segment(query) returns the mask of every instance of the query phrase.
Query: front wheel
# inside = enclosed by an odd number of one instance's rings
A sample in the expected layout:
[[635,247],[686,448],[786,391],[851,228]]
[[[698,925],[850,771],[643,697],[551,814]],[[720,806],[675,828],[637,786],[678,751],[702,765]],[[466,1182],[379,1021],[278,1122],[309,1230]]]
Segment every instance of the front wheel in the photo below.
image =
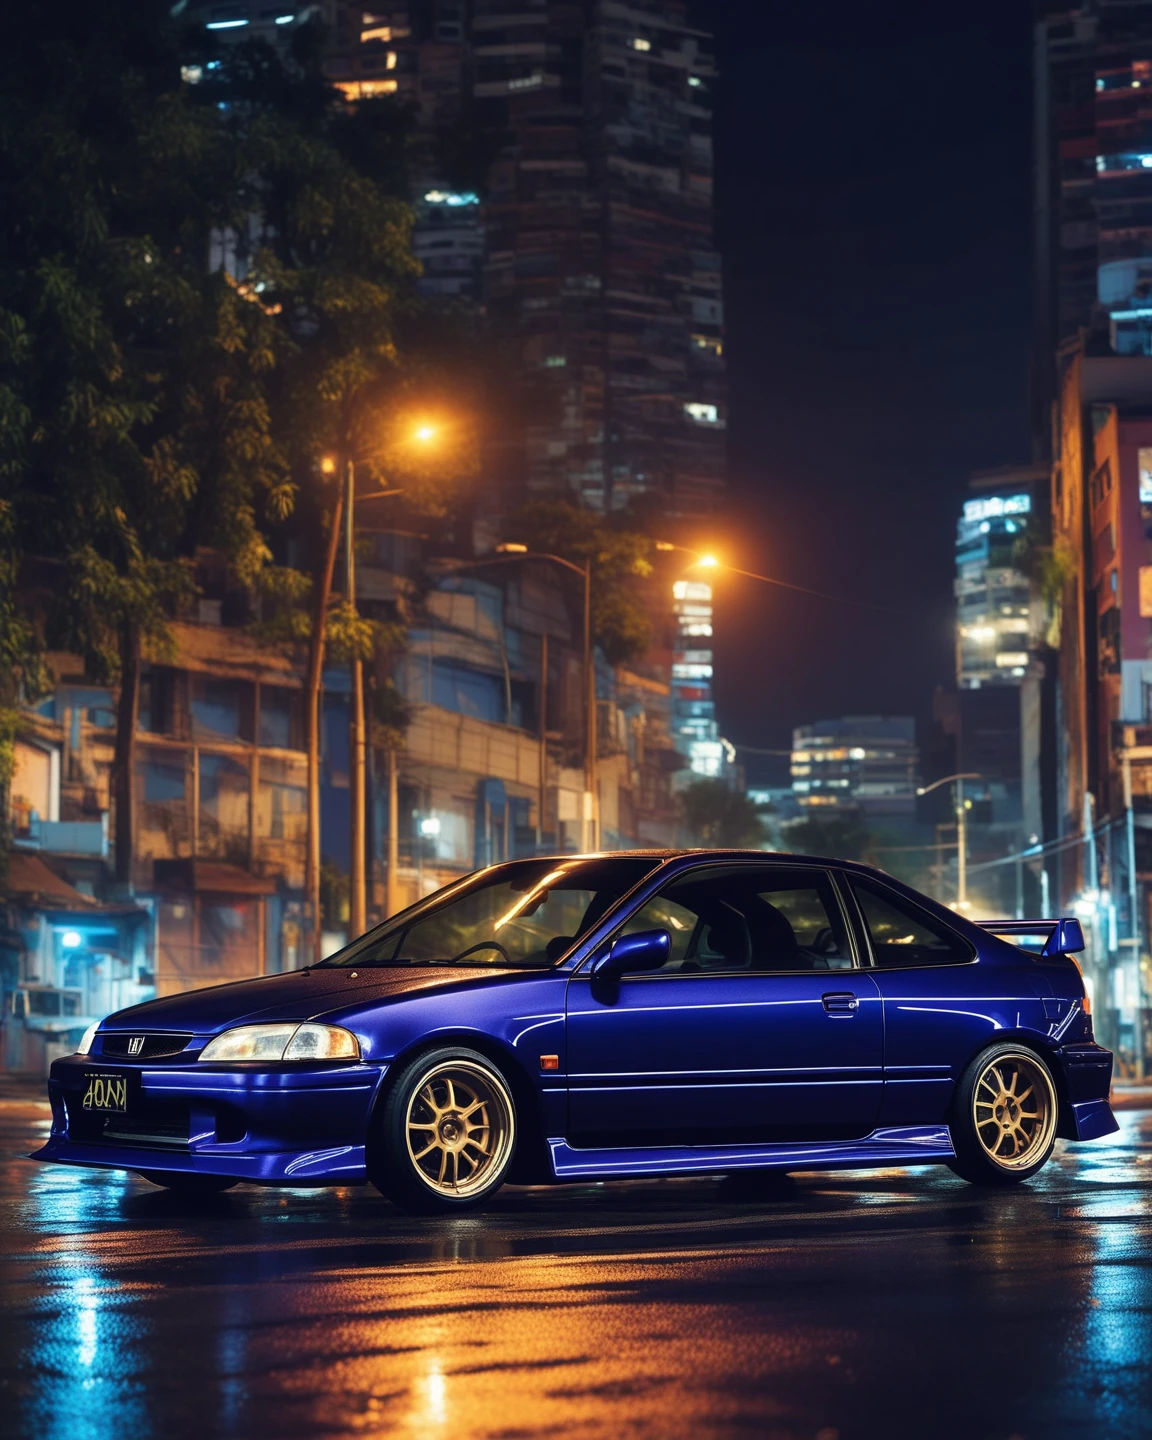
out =
[[184,1195],[208,1195],[222,1192],[233,1188],[240,1181],[227,1177],[185,1172],[173,1172],[139,1171],[140,1175],[151,1184]]
[[958,1085],[951,1128],[955,1159],[949,1163],[954,1172],[972,1183],[1005,1187],[1029,1179],[1041,1169],[1051,1155],[1056,1136],[1058,1101],[1051,1073],[1040,1056],[1026,1047],[1005,1043],[989,1047],[971,1063]]
[[492,1195],[506,1179],[515,1151],[517,1135],[515,1108],[508,1082],[491,1060],[477,1052],[456,1047],[423,1054],[406,1067],[388,1095],[377,1125],[370,1163],[370,1179],[383,1194],[412,1213],[451,1213],[475,1207]]

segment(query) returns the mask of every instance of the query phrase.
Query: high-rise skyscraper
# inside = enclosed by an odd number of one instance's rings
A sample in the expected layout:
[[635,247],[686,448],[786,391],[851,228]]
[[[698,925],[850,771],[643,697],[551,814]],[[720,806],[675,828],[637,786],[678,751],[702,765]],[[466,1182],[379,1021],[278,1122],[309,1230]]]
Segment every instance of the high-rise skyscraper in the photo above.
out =
[[712,170],[709,97],[714,71],[707,36],[689,27],[679,0],[638,0],[628,5],[602,0],[476,0],[472,24],[475,117],[496,151],[487,193],[485,299],[496,327],[516,338],[521,383],[541,396],[523,436],[522,473],[509,479],[530,495],[570,497],[599,510],[621,509],[638,496],[656,494],[675,513],[698,514],[714,508],[723,482],[725,409],[720,261],[711,234]]
[[1042,622],[1039,602],[1023,569],[1026,542],[1043,543],[1047,534],[1047,467],[1010,467],[973,474],[957,526],[955,591],[957,604],[956,681],[961,691],[1006,686],[1019,688],[1032,660]]
[[1089,325],[1107,333],[1107,347],[1119,354],[1152,354],[1152,0],[1082,0],[1078,3],[1040,1],[1035,29],[1034,62],[1036,156],[1034,169],[1036,322],[1034,431],[1039,454],[1050,450],[1049,412],[1057,391],[1057,350]]

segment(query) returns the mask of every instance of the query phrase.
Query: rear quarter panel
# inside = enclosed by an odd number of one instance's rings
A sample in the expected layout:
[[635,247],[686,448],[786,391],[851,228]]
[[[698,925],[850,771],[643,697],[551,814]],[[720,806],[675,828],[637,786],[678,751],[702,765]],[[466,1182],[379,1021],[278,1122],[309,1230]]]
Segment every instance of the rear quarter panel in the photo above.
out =
[[1042,992],[1033,972],[1034,962],[1022,955],[1018,963],[1012,954],[993,957],[984,956],[966,965],[880,970],[873,972],[883,996],[885,1036],[885,1081],[880,1124],[901,1125],[944,1121],[958,1080],[975,1055],[987,1045],[1009,1038],[1029,1039],[1046,1050],[1052,1042]]

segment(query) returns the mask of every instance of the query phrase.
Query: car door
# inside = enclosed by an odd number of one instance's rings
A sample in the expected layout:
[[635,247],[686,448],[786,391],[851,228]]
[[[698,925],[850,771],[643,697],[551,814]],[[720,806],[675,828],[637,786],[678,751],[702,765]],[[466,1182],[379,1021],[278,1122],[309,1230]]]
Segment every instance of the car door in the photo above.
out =
[[584,971],[572,977],[567,994],[567,1050],[569,1073],[569,1139],[573,1145],[732,1143],[848,1138],[869,1132],[879,1112],[882,1083],[882,1019],[878,987],[860,964],[835,883],[823,868],[747,862],[702,866],[682,873],[642,906],[616,934],[664,928],[672,938],[671,956],[663,969],[603,983]]

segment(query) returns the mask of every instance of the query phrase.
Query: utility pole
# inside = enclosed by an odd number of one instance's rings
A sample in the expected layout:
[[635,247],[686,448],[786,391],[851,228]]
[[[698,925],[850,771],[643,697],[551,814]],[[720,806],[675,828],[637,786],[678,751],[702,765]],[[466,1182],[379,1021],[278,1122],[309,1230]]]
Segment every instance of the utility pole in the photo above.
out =
[[[349,737],[350,836],[350,939],[363,934],[367,927],[365,815],[366,807],[366,762],[363,667],[358,651],[354,647],[350,658],[351,682]],[[355,471],[354,462],[350,457],[346,465],[345,536],[346,597],[351,621],[356,619],[354,532]]]
[[956,909],[963,911],[968,908],[967,891],[967,813],[962,783],[968,779],[978,780],[986,778],[978,772],[964,772],[946,776],[927,786],[917,787],[917,795],[926,795],[946,784],[955,783],[955,805],[957,820],[958,853]]
[[538,715],[539,723],[539,768],[538,781],[539,789],[536,832],[536,846],[538,852],[542,850],[547,796],[548,763],[547,748],[547,699],[548,677],[548,634],[545,630],[541,636],[541,656]]
[[584,586],[583,635],[586,705],[585,800],[587,828],[588,851],[596,851],[598,844],[598,817],[599,806],[597,764],[598,732],[595,666],[591,622],[591,555],[584,565]]
[[390,744],[386,750],[387,770],[388,802],[387,862],[385,887],[385,900],[386,918],[398,913],[400,907],[398,876],[399,854],[398,829],[399,822],[398,809],[398,775],[397,754],[395,746]]
[[968,909],[967,888],[967,812],[963,788],[964,776],[956,776],[956,799],[958,842],[958,854],[957,887],[958,891],[957,908],[962,912]]
[[1136,1079],[1143,1082],[1146,1077],[1146,1065],[1144,1023],[1144,1000],[1142,924],[1139,908],[1138,881],[1136,867],[1134,814],[1132,790],[1131,760],[1126,749],[1122,761],[1123,795],[1125,809],[1126,851],[1129,911],[1129,936],[1135,971],[1136,993],[1135,1058]]

